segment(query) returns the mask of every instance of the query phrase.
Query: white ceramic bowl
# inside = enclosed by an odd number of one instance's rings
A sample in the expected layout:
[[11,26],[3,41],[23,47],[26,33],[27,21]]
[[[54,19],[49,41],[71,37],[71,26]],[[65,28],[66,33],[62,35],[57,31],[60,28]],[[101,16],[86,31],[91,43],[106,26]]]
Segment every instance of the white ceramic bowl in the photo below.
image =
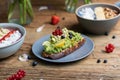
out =
[[0,23],[0,27],[7,28],[17,28],[20,32],[22,35],[22,37],[14,43],[10,45],[2,47],[0,47],[0,59],[9,57],[10,56],[16,53],[20,48],[24,41],[25,35],[26,35],[26,31],[24,27],[20,25],[12,23]]

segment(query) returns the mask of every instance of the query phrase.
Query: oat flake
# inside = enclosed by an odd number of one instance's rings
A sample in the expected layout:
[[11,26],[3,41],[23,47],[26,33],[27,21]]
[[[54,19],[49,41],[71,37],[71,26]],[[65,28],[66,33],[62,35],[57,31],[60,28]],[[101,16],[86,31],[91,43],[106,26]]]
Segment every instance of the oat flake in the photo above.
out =
[[37,28],[36,32],[41,32],[42,30],[45,26],[45,24],[43,24],[43,25]]

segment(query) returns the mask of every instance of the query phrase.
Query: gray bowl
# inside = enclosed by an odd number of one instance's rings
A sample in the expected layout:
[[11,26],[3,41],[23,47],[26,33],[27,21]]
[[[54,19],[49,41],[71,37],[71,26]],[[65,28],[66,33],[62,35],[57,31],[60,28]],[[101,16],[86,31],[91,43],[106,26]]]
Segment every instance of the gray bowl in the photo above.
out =
[[20,48],[23,43],[26,33],[26,31],[24,27],[20,25],[12,23],[0,23],[0,27],[9,28],[15,28],[19,29],[22,35],[22,36],[19,40],[12,44],[4,47],[0,47],[0,59],[9,57],[10,56],[16,53]]
[[[120,8],[114,5],[105,3],[93,3],[89,4],[83,5],[77,8],[75,13],[80,24],[81,24],[80,28],[81,27],[85,30],[90,33],[97,34],[103,34],[107,32],[109,33],[115,25],[116,25],[120,18]],[[95,7],[107,7],[112,9],[118,11],[119,14],[115,17],[110,19],[100,20],[92,20],[81,17],[81,15],[79,13],[80,10],[84,8],[87,8],[85,7],[89,7],[93,9],[93,11]]]

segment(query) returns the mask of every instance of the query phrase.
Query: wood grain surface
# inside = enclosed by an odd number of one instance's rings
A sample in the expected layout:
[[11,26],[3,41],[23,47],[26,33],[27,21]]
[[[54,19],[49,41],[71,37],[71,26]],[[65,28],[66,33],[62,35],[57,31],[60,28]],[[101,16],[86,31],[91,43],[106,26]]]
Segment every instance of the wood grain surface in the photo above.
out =
[[[0,60],[0,80],[7,80],[5,79],[13,74],[14,74],[20,69],[21,69],[25,70],[26,74],[26,76],[21,80],[120,80],[120,22],[115,26],[109,34],[108,36],[102,35],[93,35],[85,32],[81,30],[76,17],[74,13],[69,13],[65,11],[64,0],[33,0],[32,1],[34,12],[34,20],[28,25],[23,26],[26,28],[27,34],[25,38],[25,40],[21,48],[13,55],[5,59]],[[35,56],[34,55],[31,50],[33,43],[40,38],[46,35],[51,33],[59,24],[59,26],[64,27],[66,27],[75,31],[77,31],[88,36],[93,40],[95,45],[94,50],[89,56],[79,61],[70,63],[60,64],[55,64],[42,61]],[[107,43],[113,43],[115,46],[115,51],[109,54],[103,52],[105,45],[109,44]],[[26,53],[31,56],[32,56],[32,59],[27,61],[28,62],[22,62],[18,60],[18,56],[24,53]],[[58,25],[53,25],[50,24],[52,14],[53,15],[57,15],[60,17],[60,21]],[[118,1],[119,0],[92,0],[92,2],[105,2],[114,4],[114,3]],[[48,5],[51,7],[47,10],[38,11],[40,6],[45,6]],[[45,24],[45,26],[42,31],[43,32],[36,32],[36,29],[42,25]],[[38,65],[34,67],[32,67],[32,63],[33,61],[37,61],[38,63]],[[97,63],[98,58],[99,59],[102,61],[99,63]],[[81,0],[79,5],[81,5],[83,4],[82,0]],[[112,37],[114,34],[116,38],[114,39],[112,39]],[[103,63],[104,60],[107,60],[107,63]],[[0,1],[4,1],[2,0],[0,0]],[[7,23],[7,18],[6,21]],[[63,19],[64,17],[64,21]]]

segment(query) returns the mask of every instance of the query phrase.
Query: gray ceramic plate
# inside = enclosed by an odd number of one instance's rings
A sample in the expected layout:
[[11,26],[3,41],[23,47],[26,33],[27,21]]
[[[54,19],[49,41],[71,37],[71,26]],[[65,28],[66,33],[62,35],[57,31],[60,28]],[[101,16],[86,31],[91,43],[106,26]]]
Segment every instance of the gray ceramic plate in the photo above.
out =
[[45,37],[41,38],[33,44],[32,48],[33,54],[42,60],[50,62],[59,63],[71,62],[75,61],[80,60],[88,56],[88,54],[89,56],[92,51],[93,51],[94,47],[94,44],[92,40],[88,37],[84,35],[81,36],[85,37],[86,41],[84,45],[83,46],[72,53],[62,58],[55,60],[48,59],[41,56],[41,54],[43,50],[43,48],[42,43],[47,40],[49,39],[50,35],[46,35],[48,36],[43,36]]

